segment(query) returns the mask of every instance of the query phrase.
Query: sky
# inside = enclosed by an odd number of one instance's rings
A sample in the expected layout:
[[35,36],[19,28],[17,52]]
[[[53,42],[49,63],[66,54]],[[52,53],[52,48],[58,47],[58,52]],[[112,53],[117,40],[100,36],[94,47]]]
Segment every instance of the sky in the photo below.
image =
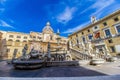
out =
[[98,20],[110,14],[115,11],[120,9],[120,0],[0,0],[0,30],[11,31],[29,33],[30,31],[41,32],[43,28],[49,20],[50,24],[51,22],[51,26],[56,34],[58,28],[60,31],[60,35],[63,36],[67,37],[70,34],[86,26],[87,25],[91,24],[90,20],[91,16],[96,16],[97,20]]

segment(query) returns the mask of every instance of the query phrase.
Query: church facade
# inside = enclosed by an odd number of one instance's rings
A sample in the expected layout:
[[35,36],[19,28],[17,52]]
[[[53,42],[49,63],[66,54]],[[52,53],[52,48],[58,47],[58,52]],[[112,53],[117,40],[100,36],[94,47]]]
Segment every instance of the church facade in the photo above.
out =
[[[43,29],[41,33],[39,32],[35,32],[31,31],[29,34],[20,32],[3,31],[0,31],[2,33],[1,42],[0,47],[1,45],[0,49],[1,53],[0,51],[0,56],[4,59],[12,59],[14,51],[16,50],[17,51],[17,55],[15,56],[20,57],[22,55],[22,51],[25,44],[29,45],[28,46],[28,50],[27,50],[28,52],[26,53],[29,53],[33,47],[36,51],[43,53],[46,53],[47,52],[48,42],[50,42],[51,47],[55,48],[58,44],[58,39],[57,41],[58,36],[60,38],[59,43],[59,45],[63,48],[60,50],[67,50],[67,45],[68,39],[65,37],[60,36],[56,33],[54,33],[54,31],[50,25],[50,24],[51,23],[47,22],[45,27]],[[59,31],[58,32],[59,34]]]

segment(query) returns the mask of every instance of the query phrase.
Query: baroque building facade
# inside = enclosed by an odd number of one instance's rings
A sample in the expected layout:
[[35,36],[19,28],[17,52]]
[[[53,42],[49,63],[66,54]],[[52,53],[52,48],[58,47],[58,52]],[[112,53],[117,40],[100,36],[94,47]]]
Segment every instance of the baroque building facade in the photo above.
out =
[[63,48],[60,50],[67,50],[67,45],[68,39],[65,37],[60,36],[56,34],[51,27],[49,22],[47,22],[45,27],[43,28],[42,33],[38,32],[33,32],[32,30],[29,34],[20,32],[3,31],[0,31],[1,34],[2,32],[1,43],[2,43],[0,49],[1,53],[0,51],[1,55],[2,53],[3,59],[12,59],[14,51],[17,51],[17,55],[15,56],[20,57],[22,54],[23,47],[25,46],[26,43],[28,46],[28,52],[26,53],[29,53],[33,47],[36,51],[40,52],[45,53],[47,52],[48,42],[50,42],[50,44],[52,47],[56,47],[57,45],[57,37],[59,36],[60,38],[60,46]]
[[97,19],[94,17],[91,18],[91,24],[87,25],[88,26],[83,26],[83,28],[69,35],[69,42],[70,48],[77,49],[75,50],[82,51],[84,53],[91,55],[95,53],[96,53],[108,56],[115,56],[120,54],[120,10],[117,10],[119,11],[114,12],[111,14],[99,20],[95,20]]

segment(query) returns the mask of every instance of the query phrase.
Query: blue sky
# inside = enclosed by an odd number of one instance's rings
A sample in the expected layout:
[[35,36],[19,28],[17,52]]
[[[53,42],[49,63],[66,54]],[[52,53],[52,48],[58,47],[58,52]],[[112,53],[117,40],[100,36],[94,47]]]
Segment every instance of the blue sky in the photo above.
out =
[[71,33],[78,30],[87,25],[90,24],[90,17],[92,16],[96,16],[98,20],[99,19],[102,18],[107,15],[119,9],[120,9],[120,0],[0,0],[0,30],[13,31],[29,33],[31,31],[42,32],[42,30],[48,20],[50,22],[52,27],[55,33],[58,30],[56,29],[60,29],[61,35],[62,36],[67,36]]

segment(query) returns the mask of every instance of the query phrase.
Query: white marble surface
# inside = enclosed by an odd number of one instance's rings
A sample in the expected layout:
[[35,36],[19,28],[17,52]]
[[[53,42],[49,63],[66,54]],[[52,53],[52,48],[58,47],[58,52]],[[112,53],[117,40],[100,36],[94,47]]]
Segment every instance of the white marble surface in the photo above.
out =
[[9,77],[0,77],[0,80],[120,80],[120,75],[114,75],[112,76],[102,76],[88,77],[54,77],[50,78],[52,77],[44,78],[15,78],[11,77],[13,78]]

